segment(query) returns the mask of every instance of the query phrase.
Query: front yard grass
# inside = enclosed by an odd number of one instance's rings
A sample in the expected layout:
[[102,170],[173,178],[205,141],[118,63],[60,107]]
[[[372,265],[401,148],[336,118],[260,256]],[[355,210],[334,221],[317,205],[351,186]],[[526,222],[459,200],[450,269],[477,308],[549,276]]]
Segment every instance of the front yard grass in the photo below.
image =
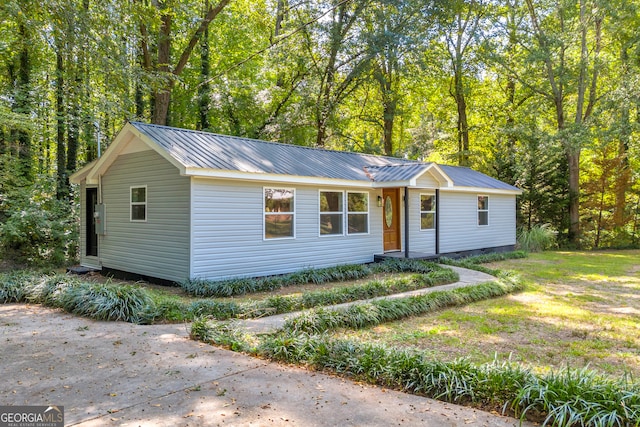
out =
[[528,258],[504,261],[484,266],[516,271],[525,279],[527,286],[524,292],[486,300],[460,307],[358,330],[346,330],[334,333],[334,337],[364,342],[421,349],[436,360],[452,360],[463,357],[474,363],[489,363],[495,359],[519,362],[540,373],[569,367],[579,369],[585,366],[614,378],[629,374],[635,379],[640,378],[640,250],[623,251],[579,252],[550,252],[531,254]]

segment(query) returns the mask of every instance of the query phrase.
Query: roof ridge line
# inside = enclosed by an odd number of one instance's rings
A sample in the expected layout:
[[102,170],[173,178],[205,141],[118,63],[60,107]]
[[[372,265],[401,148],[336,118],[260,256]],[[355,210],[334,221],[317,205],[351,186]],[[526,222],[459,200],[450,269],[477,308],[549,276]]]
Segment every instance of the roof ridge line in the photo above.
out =
[[244,137],[240,136],[228,135],[200,130],[180,128],[176,127],[156,124],[146,123],[138,121],[129,121],[133,126],[138,125],[172,130],[182,132],[201,134],[220,137],[251,141],[267,144],[282,146],[296,147],[309,150],[330,152],[361,156],[366,156],[378,158],[391,159],[404,162],[398,164],[400,165],[426,163],[418,160],[403,159],[396,157],[374,154],[340,150],[314,147],[293,144],[274,141],[268,141],[255,138]]

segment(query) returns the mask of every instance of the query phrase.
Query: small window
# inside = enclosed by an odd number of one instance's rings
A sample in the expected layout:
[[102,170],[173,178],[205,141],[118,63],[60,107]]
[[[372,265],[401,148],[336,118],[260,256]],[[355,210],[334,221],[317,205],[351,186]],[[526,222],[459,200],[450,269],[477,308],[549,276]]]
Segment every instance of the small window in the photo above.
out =
[[138,187],[130,187],[130,220],[138,222],[145,222],[147,219],[147,186],[140,186]]
[[435,229],[435,225],[436,205],[435,195],[421,194],[420,197],[420,203],[421,225],[421,230],[430,230]]
[[369,201],[368,193],[350,193],[348,195],[348,202],[347,206],[348,212],[348,234],[355,234],[368,233]]
[[264,188],[264,239],[294,238],[295,222],[295,192],[293,189],[271,188]]
[[478,196],[477,208],[478,212],[478,226],[485,226],[489,225],[489,201],[488,203],[489,197],[487,196]]
[[339,191],[320,191],[320,235],[343,235],[344,214],[343,205],[343,192]]

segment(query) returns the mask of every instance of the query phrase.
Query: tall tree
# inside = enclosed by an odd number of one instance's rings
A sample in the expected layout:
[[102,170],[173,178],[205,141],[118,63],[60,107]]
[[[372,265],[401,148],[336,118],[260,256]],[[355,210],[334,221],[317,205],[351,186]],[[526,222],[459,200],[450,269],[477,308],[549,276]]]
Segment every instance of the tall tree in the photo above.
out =
[[175,4],[169,0],[152,0],[152,6],[154,11],[159,17],[160,24],[157,31],[156,44],[156,58],[152,61],[151,43],[147,25],[143,20],[140,27],[142,37],[141,42],[143,54],[144,68],[159,73],[160,79],[153,93],[152,123],[166,125],[172,91],[178,77],[182,74],[194,49],[210,24],[231,0],[220,0],[216,5],[210,5],[191,33],[186,44],[178,56],[177,62],[172,67],[172,58],[171,54],[173,35],[173,19]]
[[471,61],[472,49],[479,38],[478,32],[485,6],[482,1],[472,0],[457,0],[449,4],[450,12],[450,17],[442,23],[442,29],[446,44],[452,74],[449,93],[455,102],[457,113],[457,128],[458,164],[462,166],[470,166],[470,143],[467,98],[469,89],[469,85],[465,83]]
[[566,2],[558,2],[543,11],[533,0],[526,0],[532,32],[534,36],[536,51],[532,55],[533,62],[542,62],[546,86],[537,85],[536,90],[552,104],[555,112],[555,123],[557,135],[564,150],[568,169],[569,203],[569,221],[568,240],[574,244],[579,244],[580,226],[579,195],[580,191],[580,157],[582,146],[582,140],[586,134],[586,124],[592,113],[597,99],[598,79],[599,75],[603,17],[597,3],[586,0],[579,0],[577,14]]

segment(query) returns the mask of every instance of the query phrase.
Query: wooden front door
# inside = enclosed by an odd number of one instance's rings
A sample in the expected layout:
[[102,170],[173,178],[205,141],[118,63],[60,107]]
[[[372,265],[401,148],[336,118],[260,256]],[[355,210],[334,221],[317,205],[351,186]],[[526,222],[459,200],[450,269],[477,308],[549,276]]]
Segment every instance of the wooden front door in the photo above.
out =
[[401,249],[400,226],[399,193],[397,189],[383,189],[383,219],[384,241],[384,251],[393,251]]

